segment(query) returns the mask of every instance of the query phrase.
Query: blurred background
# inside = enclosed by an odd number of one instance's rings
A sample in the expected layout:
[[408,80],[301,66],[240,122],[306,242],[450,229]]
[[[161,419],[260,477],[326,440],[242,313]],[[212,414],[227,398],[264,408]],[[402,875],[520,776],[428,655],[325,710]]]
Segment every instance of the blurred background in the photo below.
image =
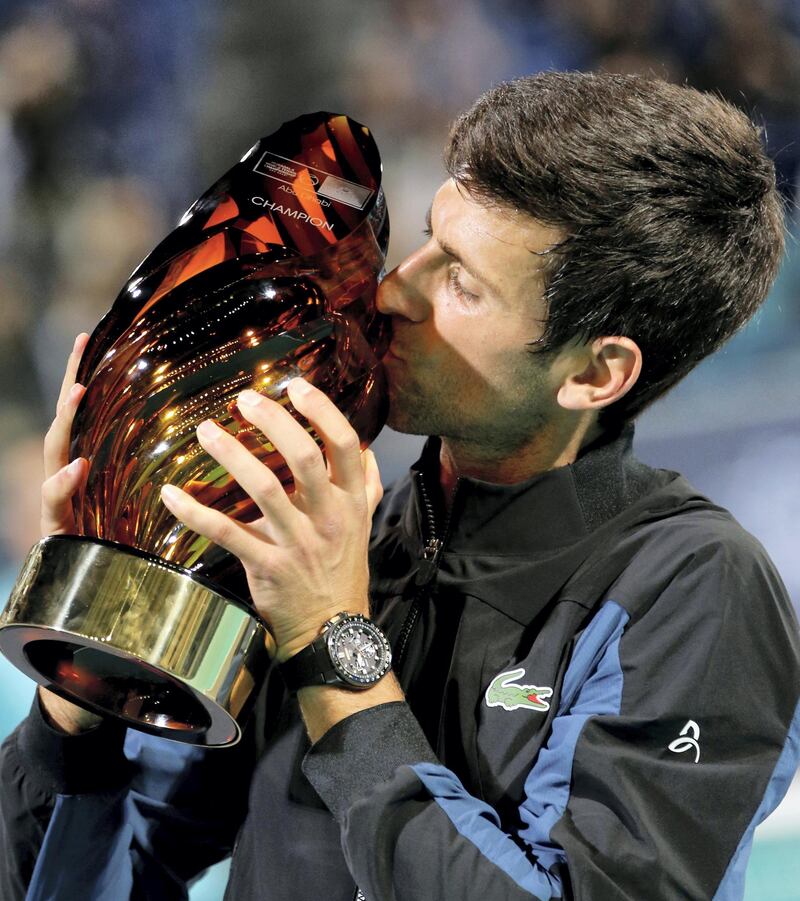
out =
[[[796,552],[800,512],[800,390],[800,267],[795,210],[800,143],[800,6],[797,0],[441,0],[296,0],[275,2],[188,0],[3,0],[0,10],[0,593],[4,603],[24,555],[37,538],[42,435],[51,420],[66,357],[78,331],[92,331],[137,262],[168,232],[189,204],[261,137],[302,112],[324,109],[344,112],[370,126],[384,155],[386,193],[392,221],[391,267],[422,242],[425,210],[443,177],[440,155],[450,121],[482,91],[499,80],[544,69],[582,69],[648,73],[720,93],[746,110],[764,129],[765,143],[776,164],[788,212],[788,251],[781,273],[763,310],[744,331],[643,417],[637,429],[639,456],[649,463],[680,470],[757,535],[777,563],[796,605],[800,596],[800,556]],[[748,873],[747,901],[800,900],[800,787],[797,783],[784,804],[759,830]],[[0,734],[5,735],[28,711],[33,685],[2,660],[0,664]],[[376,444],[386,483],[415,460],[421,442],[385,431]],[[221,900],[228,866],[221,863],[192,888],[192,901]]]

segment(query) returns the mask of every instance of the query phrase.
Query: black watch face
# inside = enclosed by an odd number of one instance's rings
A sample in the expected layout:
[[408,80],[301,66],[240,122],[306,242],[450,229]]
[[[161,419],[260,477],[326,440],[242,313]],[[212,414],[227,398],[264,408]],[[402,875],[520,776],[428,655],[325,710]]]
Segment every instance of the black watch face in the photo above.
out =
[[382,632],[372,623],[362,616],[351,616],[333,626],[328,637],[328,650],[336,672],[343,680],[354,686],[368,686],[378,681],[387,671],[391,663],[391,652],[389,644]]

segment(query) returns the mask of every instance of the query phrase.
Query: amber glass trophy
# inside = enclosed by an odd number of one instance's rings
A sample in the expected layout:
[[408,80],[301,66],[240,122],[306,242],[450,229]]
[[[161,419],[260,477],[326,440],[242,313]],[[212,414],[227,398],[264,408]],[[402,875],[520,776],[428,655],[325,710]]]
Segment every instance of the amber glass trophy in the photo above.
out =
[[74,501],[78,535],[47,537],[31,550],[0,620],[0,649],[19,669],[64,698],[141,730],[200,745],[221,746],[236,743],[269,663],[269,634],[250,602],[243,570],[236,558],[178,522],[158,498],[162,483],[178,484],[200,501],[244,523],[262,515],[236,482],[197,444],[195,428],[212,417],[275,472],[290,491],[292,475],[273,447],[236,409],[238,393],[248,387],[274,398],[293,413],[284,386],[300,375],[324,391],[348,417],[366,447],[383,426],[387,406],[380,360],[388,339],[386,319],[376,312],[374,300],[389,239],[378,151],[368,129],[345,116],[319,113],[295,119],[258,143],[186,212],[175,230],[141,263],[91,337],[77,377],[87,388],[73,424],[71,458],[86,457],[90,464],[85,492]]

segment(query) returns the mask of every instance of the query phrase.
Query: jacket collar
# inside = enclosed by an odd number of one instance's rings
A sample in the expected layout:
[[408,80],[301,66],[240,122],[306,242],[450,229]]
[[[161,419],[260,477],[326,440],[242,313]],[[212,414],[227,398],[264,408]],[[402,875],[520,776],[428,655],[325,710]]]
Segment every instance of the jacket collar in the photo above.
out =
[[[449,519],[436,510],[437,537],[445,541],[444,552],[448,554],[480,554],[505,556],[540,555],[568,546],[585,537],[626,508],[652,484],[653,470],[636,460],[632,451],[634,428],[631,423],[622,430],[605,435],[583,450],[574,463],[537,475],[522,482],[506,485],[465,477],[459,478]],[[430,508],[438,494],[440,439],[429,438],[417,463],[411,466],[412,492],[403,527],[411,541],[418,544],[430,538]]]
[[[514,485],[500,485],[469,478],[463,479],[456,497],[436,573],[437,592],[452,591],[478,599],[524,625],[531,623],[556,596],[590,607],[596,602],[610,571],[626,565],[617,553],[610,567],[601,565],[607,551],[616,547],[622,535],[635,531],[637,521],[671,515],[693,491],[676,473],[652,469],[636,460],[632,453],[633,425],[587,446],[575,462]],[[389,491],[378,517],[371,547],[373,592],[384,597],[410,592],[422,558],[422,551],[430,537],[425,492],[438,478],[439,440],[431,438],[408,475]]]

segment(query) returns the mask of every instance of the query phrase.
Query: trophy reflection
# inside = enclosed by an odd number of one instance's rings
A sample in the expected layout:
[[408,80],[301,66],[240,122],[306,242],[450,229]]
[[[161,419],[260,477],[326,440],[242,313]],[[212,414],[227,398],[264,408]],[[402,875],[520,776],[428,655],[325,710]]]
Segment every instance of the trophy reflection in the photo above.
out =
[[77,378],[87,389],[73,425],[70,459],[84,455],[90,464],[85,492],[74,501],[78,536],[52,536],[39,542],[29,554],[0,621],[0,650],[21,670],[62,697],[147,732],[201,745],[220,746],[237,742],[269,663],[269,635],[250,603],[243,569],[236,558],[178,522],[158,498],[161,484],[176,483],[204,503],[246,524],[262,513],[225,470],[203,451],[195,437],[196,425],[210,417],[233,434],[291,489],[291,473],[269,442],[238,413],[235,397],[247,387],[268,395],[294,412],[284,390],[289,380],[300,375],[321,389],[341,408],[367,447],[381,429],[387,412],[381,358],[388,342],[386,322],[373,305],[389,239],[378,152],[369,130],[343,115],[317,113],[295,119],[255,146],[187,211],[177,227],[138,267],[90,339]]

